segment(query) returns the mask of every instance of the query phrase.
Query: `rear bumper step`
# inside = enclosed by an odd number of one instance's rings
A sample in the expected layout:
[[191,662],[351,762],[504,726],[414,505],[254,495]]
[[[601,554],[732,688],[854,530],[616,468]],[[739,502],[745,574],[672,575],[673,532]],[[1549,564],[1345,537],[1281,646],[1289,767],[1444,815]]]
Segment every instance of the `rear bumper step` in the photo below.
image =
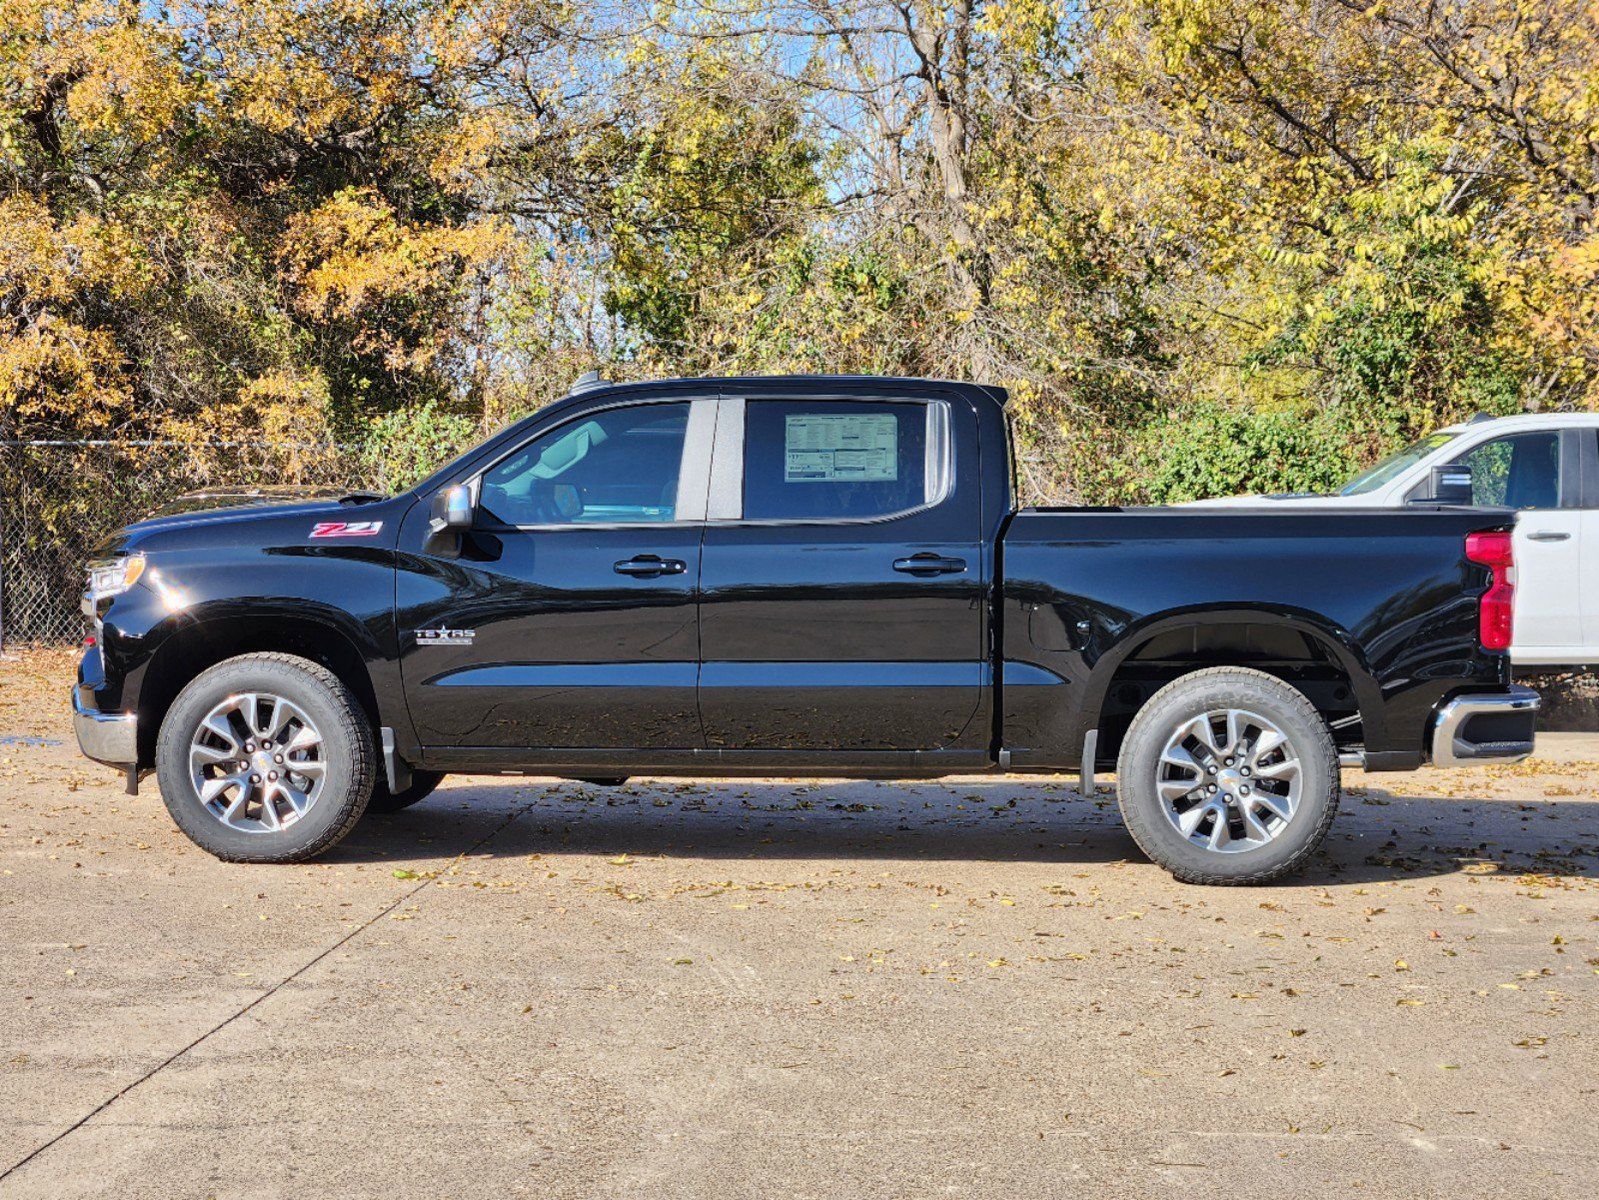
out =
[[1506,692],[1455,696],[1439,708],[1432,733],[1431,756],[1434,766],[1465,765],[1482,762],[1517,762],[1533,754],[1535,723],[1540,704],[1539,694],[1531,688],[1513,685]]

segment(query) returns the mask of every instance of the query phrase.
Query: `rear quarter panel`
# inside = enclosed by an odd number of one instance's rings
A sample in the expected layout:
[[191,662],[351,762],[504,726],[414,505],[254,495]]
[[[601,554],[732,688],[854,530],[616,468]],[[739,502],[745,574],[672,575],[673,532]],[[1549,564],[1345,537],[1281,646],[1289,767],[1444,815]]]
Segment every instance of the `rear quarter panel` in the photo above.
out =
[[1007,528],[1003,543],[1001,698],[1003,740],[1018,766],[1075,767],[1118,667],[1155,635],[1185,627],[1227,624],[1284,625],[1316,636],[1348,675],[1361,714],[1367,753],[1392,756],[1388,766],[1418,765],[1426,724],[1437,703],[1467,684],[1503,684],[1510,678],[1507,656],[1482,650],[1477,641],[1477,599],[1488,585],[1487,571],[1464,558],[1464,538],[1473,530],[1510,527],[1513,514],[1482,510],[1174,509],[1022,510]]

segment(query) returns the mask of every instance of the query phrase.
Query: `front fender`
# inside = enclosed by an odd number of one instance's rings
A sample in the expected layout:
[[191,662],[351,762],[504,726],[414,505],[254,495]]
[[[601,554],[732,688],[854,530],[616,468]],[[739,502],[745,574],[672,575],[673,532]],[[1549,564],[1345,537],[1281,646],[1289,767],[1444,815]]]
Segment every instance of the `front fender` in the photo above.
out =
[[150,553],[146,573],[131,590],[114,599],[102,614],[99,636],[102,676],[94,699],[99,710],[139,712],[141,757],[153,743],[155,726],[178,690],[199,671],[235,654],[277,650],[302,655],[328,664],[352,687],[377,724],[391,726],[402,745],[414,741],[398,675],[394,609],[394,552],[383,545],[293,544],[260,547],[220,546],[208,540],[204,544],[172,546]]

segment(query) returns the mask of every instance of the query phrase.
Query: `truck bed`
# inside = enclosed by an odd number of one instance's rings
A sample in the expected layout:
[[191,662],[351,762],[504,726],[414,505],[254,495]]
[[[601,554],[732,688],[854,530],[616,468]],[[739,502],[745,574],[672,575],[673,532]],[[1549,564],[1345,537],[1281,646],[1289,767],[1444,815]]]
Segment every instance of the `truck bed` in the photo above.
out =
[[[1435,707],[1465,683],[1510,682],[1507,656],[1482,650],[1477,639],[1477,599],[1488,585],[1487,573],[1464,557],[1465,538],[1473,531],[1511,527],[1515,514],[1504,510],[1433,508],[1382,511],[1361,508],[1304,510],[1261,506],[1217,511],[1187,508],[1026,508],[1017,512],[1002,535],[1002,726],[1015,764],[1041,768],[1079,762],[1090,724],[1098,728],[1097,758],[1109,766],[1131,713],[1175,674],[1221,663],[1259,664],[1289,675],[1334,721],[1342,744],[1358,749],[1374,766],[1402,769],[1420,765],[1426,724]],[[1060,688],[1077,701],[1062,705]]]

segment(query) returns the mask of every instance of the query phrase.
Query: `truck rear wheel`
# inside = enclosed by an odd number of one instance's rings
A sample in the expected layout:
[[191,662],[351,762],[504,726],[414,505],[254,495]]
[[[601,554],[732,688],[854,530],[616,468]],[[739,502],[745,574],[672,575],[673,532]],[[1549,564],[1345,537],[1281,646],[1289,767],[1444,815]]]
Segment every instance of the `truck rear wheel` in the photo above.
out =
[[353,695],[331,671],[309,660],[281,653],[259,653],[226,660],[201,673],[180,692],[163,720],[157,741],[156,768],[164,803],[181,830],[201,848],[226,861],[277,863],[304,861],[331,847],[345,836],[361,817],[373,788],[376,755],[369,724]]
[[1212,668],[1185,675],[1160,689],[1137,713],[1122,744],[1117,766],[1119,804],[1128,830],[1146,855],[1184,882],[1212,884],[1260,884],[1292,872],[1310,857],[1325,838],[1338,806],[1341,782],[1335,744],[1323,717],[1299,691],[1271,675],[1244,668]]

